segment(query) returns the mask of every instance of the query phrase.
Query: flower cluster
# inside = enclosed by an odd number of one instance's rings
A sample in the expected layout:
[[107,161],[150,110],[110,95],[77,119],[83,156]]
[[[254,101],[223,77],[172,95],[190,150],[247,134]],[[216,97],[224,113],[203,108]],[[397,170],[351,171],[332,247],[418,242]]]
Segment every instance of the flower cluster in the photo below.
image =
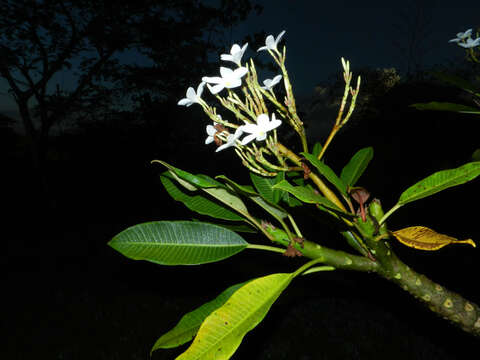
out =
[[471,37],[472,33],[472,29],[469,29],[464,32],[460,32],[456,34],[456,38],[449,40],[449,42],[454,42],[458,44],[460,46],[464,48],[473,48],[477,46],[480,46],[480,37],[475,38],[477,39],[472,39]]
[[[217,147],[216,152],[233,147],[245,165],[255,172],[264,174],[273,174],[272,169],[279,170],[284,162],[275,150],[275,145],[277,141],[276,130],[285,120],[291,124],[295,130],[304,136],[303,125],[296,114],[295,103],[285,66],[285,46],[282,54],[277,47],[286,31],[282,31],[277,37],[270,35],[265,39],[265,46],[260,47],[257,52],[265,50],[271,55],[279,66],[282,73],[263,81],[261,86],[258,81],[254,63],[252,59],[242,64],[242,59],[249,43],[242,45],[234,44],[231,48],[229,53],[220,55],[220,60],[235,64],[236,68],[220,66],[219,76],[203,76],[195,92],[194,87],[189,87],[186,93],[186,97],[178,101],[178,105],[187,106],[194,104],[199,104],[214,123],[206,126],[207,137],[204,144],[216,143]],[[236,123],[225,119],[217,113],[216,107],[208,104],[202,97],[205,85],[223,107],[233,113]],[[286,95],[283,103],[277,99],[273,89],[283,79]],[[266,160],[265,155],[277,158],[276,165]],[[242,97],[233,91],[241,88]],[[227,92],[227,96],[221,96],[222,92]],[[264,142],[258,146],[254,142]],[[271,106],[277,108],[272,111]]]

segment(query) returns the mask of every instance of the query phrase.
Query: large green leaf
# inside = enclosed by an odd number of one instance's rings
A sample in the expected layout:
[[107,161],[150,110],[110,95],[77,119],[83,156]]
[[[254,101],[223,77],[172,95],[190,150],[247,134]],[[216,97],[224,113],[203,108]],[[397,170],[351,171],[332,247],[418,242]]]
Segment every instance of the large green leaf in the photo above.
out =
[[317,159],[314,155],[304,152],[300,153],[313,165],[317,168],[318,172],[337,188],[344,196],[347,196],[347,187],[343,180],[338,177],[333,170],[322,161]]
[[337,206],[329,200],[321,195],[317,193],[309,187],[305,186],[295,186],[291,185],[288,181],[284,180],[273,186],[277,188],[284,190],[293,195],[301,201],[306,203],[319,204],[332,209],[339,210]]
[[114,237],[108,244],[113,248],[129,258],[136,260],[145,260],[164,265],[193,265],[214,262],[227,258],[245,249],[248,244],[244,239],[234,232],[219,226],[207,223],[180,221],[158,221],[139,224],[126,229]]
[[193,191],[182,191],[182,189],[174,183],[174,179],[178,181],[185,181],[179,178],[175,179],[176,175],[167,171],[160,176],[161,181],[166,190],[174,200],[180,201],[191,210],[203,215],[207,215],[216,218],[226,220],[239,221],[244,220],[241,216],[224,205],[213,200],[188,182],[187,185],[193,186]]
[[400,206],[410,202],[424,198],[451,187],[465,183],[475,178],[480,175],[480,162],[470,162],[458,168],[440,171],[433,174],[413,185],[403,192],[400,197],[398,203]]
[[282,196],[282,191],[278,189],[274,189],[273,186],[280,181],[283,180],[283,173],[279,173],[275,178],[271,178],[258,175],[250,171],[250,176],[253,184],[255,188],[260,195],[260,196],[271,203],[276,204],[279,202]]
[[163,348],[163,349],[177,347],[191,340],[195,335],[203,322],[208,315],[221,306],[230,298],[232,294],[245,284],[245,282],[233,285],[225,290],[214,299],[206,303],[194,310],[184,315],[176,325],[169,331],[163,335],[157,340],[152,348],[151,353],[156,350]]
[[340,177],[346,185],[350,186],[350,187],[354,186],[367,167],[369,163],[373,157],[374,152],[372,147],[368,147],[357,151],[344,168],[342,169]]
[[296,274],[279,273],[270,275],[253,280],[236,291],[225,304],[210,314],[201,325],[197,335],[189,348],[176,359],[178,360],[205,360],[209,359],[224,360],[229,359],[239,346],[244,336],[263,320],[272,305]]
[[410,105],[418,110],[426,110],[449,111],[461,113],[480,114],[480,109],[473,107],[465,105],[458,104],[446,102],[431,102],[427,103],[418,103]]

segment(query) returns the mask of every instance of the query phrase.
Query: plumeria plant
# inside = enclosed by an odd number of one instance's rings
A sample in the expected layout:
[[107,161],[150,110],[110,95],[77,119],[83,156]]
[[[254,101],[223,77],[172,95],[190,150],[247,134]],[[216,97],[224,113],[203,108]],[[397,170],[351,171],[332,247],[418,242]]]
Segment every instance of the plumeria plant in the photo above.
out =
[[[336,270],[362,271],[378,275],[397,284],[435,312],[470,333],[480,336],[480,307],[416,272],[401,261],[394,253],[391,242],[396,240],[415,249],[433,251],[450,244],[462,243],[476,246],[472,239],[458,240],[423,226],[412,226],[395,230],[388,229],[386,220],[398,209],[410,203],[471,180],[480,175],[480,162],[472,162],[455,169],[439,171],[406,189],[393,207],[384,213],[379,199],[370,199],[370,192],[356,184],[373,157],[373,149],[369,147],[358,150],[338,174],[324,161],[324,156],[339,130],[347,124],[355,107],[360,88],[360,77],[352,87],[353,77],[348,60],[341,59],[345,89],[331,132],[323,143],[309,144],[303,124],[298,114],[291,84],[285,64],[287,47],[279,48],[285,32],[275,37],[269,34],[264,45],[256,51],[269,54],[278,67],[279,74],[260,83],[253,60],[242,60],[248,45],[233,45],[229,54],[222,54],[220,59],[235,67],[220,67],[220,76],[204,76],[196,91],[190,86],[185,97],[177,103],[182,106],[200,105],[208,119],[205,143],[236,154],[250,174],[251,184],[240,184],[224,175],[213,178],[204,174],[195,175],[161,160],[153,160],[167,169],[161,174],[161,182],[170,195],[193,211],[210,218],[217,223],[196,221],[157,221],[139,224],[126,229],[111,240],[108,244],[130,259],[150,261],[162,265],[196,265],[219,261],[245,250],[264,250],[290,257],[305,257],[305,264],[292,273],[274,273],[230,286],[209,302],[184,315],[172,329],[158,338],[151,350],[176,347],[193,340],[190,347],[176,359],[229,359],[239,346],[245,334],[261,322],[274,302],[297,276]],[[328,248],[322,238],[306,238],[294,217],[296,207],[307,207],[314,217],[329,217],[339,224],[339,235],[353,248],[350,252]],[[298,136],[300,152],[296,152],[281,142],[281,129],[289,125]],[[248,243],[238,232],[258,232],[255,243]],[[212,102],[203,97],[205,85],[213,97]],[[279,87],[283,88],[284,98],[279,97]]]

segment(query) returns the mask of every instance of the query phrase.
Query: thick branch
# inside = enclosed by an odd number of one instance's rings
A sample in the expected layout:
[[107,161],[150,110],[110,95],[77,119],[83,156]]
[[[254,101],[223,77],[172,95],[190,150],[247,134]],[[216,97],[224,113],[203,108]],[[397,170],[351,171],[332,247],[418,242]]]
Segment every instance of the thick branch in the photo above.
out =
[[460,295],[445,288],[411,269],[392,254],[391,261],[393,272],[385,272],[380,269],[378,273],[384,277],[392,281],[426,305],[432,311],[466,331],[476,336],[480,336],[480,307],[474,303],[467,300]]

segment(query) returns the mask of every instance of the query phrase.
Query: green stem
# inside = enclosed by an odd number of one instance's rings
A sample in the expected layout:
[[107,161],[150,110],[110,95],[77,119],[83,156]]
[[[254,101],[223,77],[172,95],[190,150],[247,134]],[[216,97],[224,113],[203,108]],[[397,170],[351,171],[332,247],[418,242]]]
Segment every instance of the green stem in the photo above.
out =
[[317,272],[330,271],[332,271],[336,269],[332,266],[317,266],[319,267],[314,267],[309,269],[305,271],[301,274],[302,276],[305,275]]
[[254,249],[263,250],[280,253],[284,253],[285,251],[285,249],[281,248],[264,245],[250,244],[248,244],[247,249]]
[[379,224],[380,225],[382,225],[390,215],[401,207],[403,205],[398,203],[394,206],[380,219]]

